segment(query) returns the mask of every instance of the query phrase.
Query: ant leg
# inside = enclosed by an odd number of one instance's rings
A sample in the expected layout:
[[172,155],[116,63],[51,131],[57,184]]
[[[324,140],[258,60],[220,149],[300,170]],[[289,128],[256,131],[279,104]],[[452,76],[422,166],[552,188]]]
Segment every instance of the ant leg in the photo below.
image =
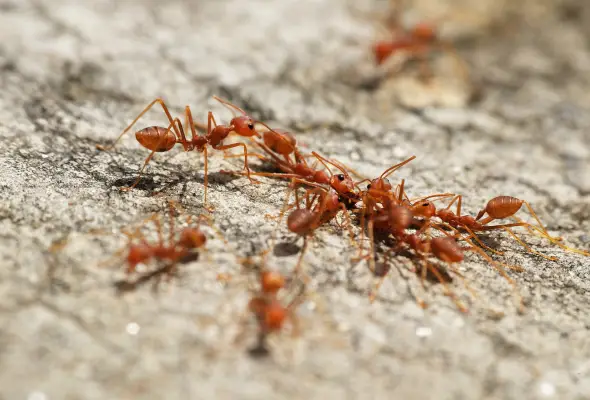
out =
[[251,173],[248,165],[248,161],[247,159],[248,155],[247,146],[243,143],[233,143],[233,144],[218,146],[219,147],[214,147],[215,150],[225,150],[236,147],[243,147],[244,151],[244,169],[246,170],[247,176],[251,183],[259,183],[261,182],[254,179],[250,176]]
[[495,261],[488,255],[482,250],[477,247],[470,241],[467,239],[465,240],[472,246],[469,248],[475,251],[487,261],[491,264],[493,268],[497,270],[504,279],[511,285],[513,290],[513,294],[518,301],[518,306],[520,312],[524,311],[524,305],[523,300],[518,290],[518,288],[514,280],[509,277],[505,270],[504,266],[516,271],[522,271],[523,269],[519,267],[513,266],[499,262]]
[[478,299],[479,297],[476,292],[469,284],[467,281],[466,277],[457,269],[453,263],[448,263],[448,267],[453,273],[454,274],[459,277],[464,287],[467,289],[474,299]]
[[402,179],[398,187],[399,189],[398,196],[398,204],[402,204],[403,198],[404,193],[405,195],[404,189],[405,183],[405,179]]
[[368,224],[368,228],[370,244],[370,252],[369,256],[370,256],[369,262],[371,273],[375,273],[376,268],[375,263],[375,253],[374,232],[374,225],[373,218],[370,218]]
[[[263,155],[264,154],[250,152],[249,154],[248,152],[248,156],[252,156],[256,157],[261,160],[267,162],[271,162],[267,157]],[[246,155],[242,154],[229,154],[225,155],[224,153],[224,158],[234,158],[243,157]]]
[[135,118],[131,124],[127,126],[114,142],[108,146],[96,145],[96,148],[100,150],[107,151],[113,148],[116,144],[123,136],[124,134],[128,132],[139,119],[150,109],[157,103],[161,105],[170,123],[174,128],[177,137],[179,137],[179,132],[174,125],[173,119],[163,99],[161,98],[156,98]]
[[207,147],[206,145],[203,149],[204,163],[204,207],[208,212],[212,212],[215,208],[212,206],[208,205],[208,200],[207,196],[208,190],[208,152]]
[[533,249],[522,240],[508,228],[504,227],[502,228],[509,233],[515,240],[531,253],[538,255],[548,260],[552,261],[556,261],[557,257],[548,256],[541,253]]
[[355,261],[359,261],[362,259],[366,257],[362,255],[364,247],[365,231],[365,220],[366,210],[364,206],[361,211],[360,223],[361,231],[361,236],[359,242],[360,244],[358,248],[358,255],[352,259],[354,263]]
[[352,222],[350,217],[347,212],[348,211],[345,206],[341,203],[339,205],[343,213],[345,220],[346,227],[349,233],[349,237],[350,243],[356,245],[355,241],[354,240],[354,233],[352,230]]
[[288,189],[287,194],[284,201],[283,206],[280,213],[279,212],[278,220],[278,224],[279,226],[281,222],[284,215],[286,211],[292,207],[293,206],[288,206],[288,202],[290,198],[293,191],[295,191],[296,200],[295,203],[298,209],[299,207],[297,196],[297,189],[294,183],[294,178],[289,185]]
[[[369,302],[372,303],[374,302],[379,291],[384,281],[391,271],[391,266],[385,270],[383,274],[382,274],[370,293],[369,294]],[[402,246],[400,242],[394,247],[390,248],[384,257],[384,266],[390,254],[398,252]],[[396,267],[401,277],[405,279],[405,278],[401,272],[400,268],[396,264]],[[413,296],[416,297],[418,296]]]
[[[192,133],[192,140],[195,136],[194,132],[194,122],[192,122],[192,116],[191,111],[188,105],[185,108],[185,122],[184,126],[186,127],[187,131],[190,129]],[[185,131],[184,127],[180,124],[180,128],[181,137],[176,140],[181,142],[186,152],[190,149],[190,145],[194,141],[188,142],[185,135]]]
[[[541,253],[534,250],[509,229],[511,227],[521,226],[530,227],[536,230],[539,228],[534,226],[533,226],[526,222],[519,220],[520,222],[516,223],[487,226],[483,229],[487,231],[492,230],[503,229],[509,233],[516,241],[524,247],[530,252],[538,255],[551,261],[556,261],[558,257],[553,257],[547,256]],[[538,231],[542,237],[549,238],[547,239],[551,240],[551,238],[546,236],[540,229]],[[579,252],[579,250],[571,249],[572,251]]]
[[559,237],[553,237],[549,235],[542,229],[536,226],[530,224],[515,217],[513,218],[520,222],[514,225],[520,226],[524,226],[529,229],[532,234],[536,233],[532,231],[534,231],[542,237],[547,239],[552,243],[558,246],[566,251],[577,253],[586,256],[590,256],[590,252],[583,250],[578,249],[567,246],[562,243],[563,238]]
[[128,191],[132,189],[138,184],[141,179],[144,170],[147,165],[151,160],[155,154],[155,150],[150,153],[150,154],[145,160],[143,165],[139,172],[139,175],[131,186],[125,187],[120,188],[121,191]]
[[163,247],[164,245],[164,243],[162,231],[161,222],[160,218],[154,220],[154,225],[155,223],[158,238],[158,242],[159,246]]
[[447,206],[444,210],[449,210],[456,201],[458,201],[456,216],[460,216],[461,201],[462,195],[456,195]]
[[[499,255],[503,255],[505,253],[491,248],[483,243],[477,236],[474,231],[467,227],[468,226],[463,226],[463,228],[467,231],[469,235],[467,239],[471,238],[479,245],[483,248],[495,254]],[[458,232],[459,231],[455,228],[449,225],[452,229]],[[460,238],[463,239],[463,237]]]
[[304,243],[299,256],[295,267],[293,271],[295,276],[299,277],[301,276],[302,281],[305,283],[309,283],[310,279],[308,275],[303,272],[302,271],[302,267],[303,257],[306,250],[309,242],[310,240],[308,235],[304,236]]
[[565,250],[581,254],[586,256],[590,256],[590,253],[582,250],[572,248],[564,245],[560,242],[562,238],[551,237],[544,227],[537,215],[533,209],[527,201],[523,201],[526,206],[533,217],[539,224],[539,228],[543,231],[546,236],[545,237],[553,243]]
[[455,293],[453,293],[445,279],[440,272],[437,267],[434,266],[430,263],[426,262],[426,264],[430,270],[444,287],[446,295],[448,295],[453,301],[459,310],[464,313],[468,313],[468,310],[463,304],[457,297]]

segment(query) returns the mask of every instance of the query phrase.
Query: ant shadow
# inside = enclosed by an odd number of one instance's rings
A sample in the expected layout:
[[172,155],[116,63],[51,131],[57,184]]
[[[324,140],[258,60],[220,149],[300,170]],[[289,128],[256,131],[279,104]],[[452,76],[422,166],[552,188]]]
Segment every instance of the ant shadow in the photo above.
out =
[[[191,171],[179,171],[176,164],[164,163],[156,167],[160,170],[164,168],[165,172],[152,172],[142,175],[141,178],[133,188],[138,190],[150,192],[163,192],[180,184],[195,181],[204,185],[204,174]],[[129,187],[135,183],[138,175],[138,171],[122,168],[119,164],[115,162],[118,172],[128,176],[119,178],[112,182],[112,186],[122,188]],[[241,177],[235,176],[219,172],[208,173],[208,188],[214,188],[225,185]]]
[[258,333],[256,344],[251,347],[247,350],[248,353],[252,358],[261,359],[268,357],[270,355],[270,351],[266,342],[266,335],[263,333]]
[[198,260],[200,256],[200,252],[191,252],[174,264],[170,264],[168,263],[152,271],[144,273],[133,279],[126,278],[115,281],[113,284],[116,294],[120,296],[133,291],[149,283],[152,283],[152,291],[157,294],[159,291],[159,286],[164,278],[178,278],[178,270],[176,266]]
[[301,246],[297,245],[296,240],[289,242],[281,242],[276,244],[273,249],[273,255],[277,257],[285,257],[292,256],[296,254],[301,250]]

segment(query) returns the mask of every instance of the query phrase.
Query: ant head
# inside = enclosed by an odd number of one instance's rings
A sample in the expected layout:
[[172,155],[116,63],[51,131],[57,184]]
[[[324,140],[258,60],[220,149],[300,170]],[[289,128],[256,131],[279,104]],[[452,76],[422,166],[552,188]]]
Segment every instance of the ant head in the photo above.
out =
[[275,294],[281,289],[285,286],[285,279],[280,273],[271,271],[263,271],[261,274],[261,285],[263,293],[271,294]]
[[204,233],[197,229],[193,228],[186,228],[182,230],[180,235],[179,244],[181,246],[188,249],[193,249],[201,247],[205,244],[207,239]]
[[372,179],[371,183],[367,185],[367,190],[372,190],[382,192],[387,192],[391,191],[392,187],[392,186],[387,178],[377,178],[373,180]]
[[377,65],[380,65],[386,61],[390,57],[393,52],[393,47],[390,41],[378,41],[373,47],[373,52],[375,61]]
[[340,207],[340,199],[337,193],[333,191],[329,191],[331,192],[327,193],[324,201],[325,203],[326,210],[331,211],[335,211],[339,209]]
[[[329,182],[330,186],[337,192],[340,194],[348,194],[353,193],[355,189],[355,185],[352,179],[343,167],[343,166],[327,159],[321,156],[317,152],[312,152],[312,155],[315,156],[330,173],[331,175]],[[341,174],[335,175],[334,176],[327,165],[328,164],[332,165],[341,171]]]
[[423,200],[416,203],[411,206],[411,210],[414,215],[423,217],[428,218],[433,217],[436,213],[436,208],[432,202],[427,200]]
[[238,135],[246,137],[256,136],[258,134],[255,128],[255,121],[247,115],[242,115],[244,116],[235,117],[230,121],[230,125],[233,126],[234,130]]
[[435,39],[437,35],[434,27],[430,24],[422,22],[415,25],[411,30],[412,36],[418,39],[426,41],[431,41]]
[[339,193],[350,193],[354,191],[355,187],[354,183],[348,174],[339,174],[337,175],[333,175],[330,179],[330,185],[333,189]]

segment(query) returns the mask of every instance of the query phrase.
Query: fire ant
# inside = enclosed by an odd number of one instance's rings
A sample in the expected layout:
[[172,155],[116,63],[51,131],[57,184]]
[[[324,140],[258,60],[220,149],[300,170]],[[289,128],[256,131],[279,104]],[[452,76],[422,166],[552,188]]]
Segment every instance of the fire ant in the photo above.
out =
[[399,21],[400,15],[398,7],[387,20],[385,24],[392,38],[376,41],[373,46],[372,51],[376,65],[381,65],[393,55],[399,52],[404,52],[420,61],[421,75],[424,79],[429,79],[432,75],[427,59],[428,55],[435,50],[441,50],[451,55],[457,62],[461,70],[463,76],[467,77],[467,68],[464,61],[460,58],[452,44],[441,39],[434,24],[426,22],[420,22],[408,29],[401,27]]
[[[533,249],[515,234],[510,228],[514,227],[523,226],[531,232],[535,231],[541,236],[567,251],[578,253],[586,256],[590,256],[589,252],[568,247],[560,243],[560,238],[551,237],[528,202],[511,196],[498,196],[490,200],[484,209],[480,210],[476,217],[461,214],[461,195],[456,195],[445,209],[437,210],[432,202],[424,200],[414,203],[411,207],[414,212],[425,218],[437,217],[443,222],[454,228],[467,231],[471,237],[483,247],[497,254],[503,254],[490,248],[478,240],[475,233],[503,229],[521,245],[530,252],[552,261],[557,261],[556,257],[547,256]],[[514,216],[524,204],[539,225],[535,226]],[[488,225],[491,221],[512,217],[518,222],[508,224]],[[457,201],[456,212],[451,211],[450,207]],[[487,213],[488,217],[481,219]]]
[[[304,243],[294,271],[296,275],[300,275],[303,256],[308,245],[310,237],[317,228],[335,218],[340,211],[344,211],[344,214],[351,241],[352,242],[354,236],[351,229],[351,225],[345,204],[341,202],[340,196],[334,190],[327,190],[319,186],[312,189],[307,189],[305,193],[305,208],[300,208],[300,203],[296,185],[297,181],[294,179],[291,184],[285,201],[285,205],[279,216],[279,221],[286,210],[291,191],[295,192],[295,204],[296,209],[291,212],[287,219],[287,226],[290,231],[304,238]],[[303,181],[304,184],[310,184],[307,182]]]
[[[445,232],[446,236],[430,238],[430,234],[426,239],[420,238],[432,225],[426,224],[415,233],[409,234],[405,231],[413,225],[415,216],[409,208],[397,204],[386,214],[375,219],[375,229],[392,236],[397,244],[389,250],[393,253],[398,252],[405,247],[413,251],[420,261],[420,280],[421,286],[425,290],[424,283],[428,274],[432,274],[443,286],[446,294],[450,297],[460,311],[465,313],[469,311],[452,291],[448,284],[453,279],[447,272],[431,262],[428,258],[432,257],[445,264],[446,269],[461,279],[465,288],[469,291],[474,298],[478,297],[476,293],[468,284],[464,275],[459,272],[454,265],[464,260],[464,253],[468,251],[475,251],[490,263],[507,281],[512,287],[519,304],[519,310],[523,308],[522,299],[514,282],[506,273],[504,267],[515,269],[515,267],[495,261],[472,242],[469,238],[450,235]],[[373,289],[370,294],[370,301],[373,302],[377,293],[387,274],[383,274]],[[416,297],[418,303],[422,308],[426,307],[426,302]],[[468,247],[459,246],[458,239],[467,243]]]
[[[177,144],[181,144],[185,152],[195,150],[204,154],[204,207],[208,208],[207,200],[208,178],[208,146],[215,150],[226,150],[236,147],[242,147],[244,151],[244,167],[247,176],[252,183],[260,183],[250,177],[250,171],[247,159],[248,152],[247,147],[244,143],[235,143],[223,145],[223,141],[232,131],[245,138],[260,137],[255,128],[255,122],[243,109],[214,95],[213,98],[232,110],[238,111],[242,115],[233,117],[228,125],[218,125],[212,112],[208,111],[207,130],[206,135],[198,135],[189,105],[185,106],[185,126],[183,126],[178,118],[173,119],[163,99],[157,98],[150,103],[133,121],[130,125],[126,127],[116,140],[109,146],[96,145],[99,150],[111,150],[116,144],[134,125],[144,114],[156,104],[160,104],[170,124],[167,128],[156,126],[151,126],[140,130],[135,133],[136,139],[142,146],[152,151],[145,160],[137,178],[132,185],[120,189],[127,192],[138,184],[147,165],[151,160],[156,152],[166,152],[170,150]],[[184,132],[190,129],[192,138],[188,141]]]
[[169,201],[168,223],[169,225],[167,242],[164,238],[161,221],[157,213],[148,218],[146,222],[154,221],[158,238],[155,243],[148,241],[138,227],[133,233],[122,231],[128,237],[129,245],[115,254],[117,256],[126,251],[125,261],[126,265],[125,273],[129,277],[137,272],[137,267],[153,261],[163,263],[161,267],[145,274],[141,275],[133,281],[125,280],[116,284],[120,291],[128,291],[153,278],[163,275],[170,277],[175,273],[178,263],[185,262],[198,255],[197,251],[205,246],[207,239],[206,235],[200,230],[200,222],[208,219],[202,214],[199,218],[199,225],[191,227],[192,216],[188,216],[187,220],[188,226],[176,233],[174,215],[176,207],[173,201]]
[[[248,303],[248,311],[255,317],[258,327],[258,341],[256,346],[249,351],[253,355],[268,355],[268,350],[266,344],[267,338],[271,335],[279,332],[284,328],[286,321],[291,323],[293,330],[293,335],[299,335],[300,330],[299,323],[295,310],[304,301],[305,285],[301,284],[298,292],[285,304],[285,292],[287,284],[287,278],[282,274],[276,271],[271,270],[266,267],[266,261],[263,261],[262,266],[259,266],[257,279],[258,287],[251,296]],[[253,264],[251,257],[244,260],[244,264]],[[237,342],[241,338],[241,334],[236,339]],[[267,254],[269,250],[262,253]]]
[[[374,232],[373,234],[374,215],[390,208],[400,201],[395,200],[395,195],[391,192],[392,186],[387,177],[403,166],[415,159],[417,156],[412,156],[407,159],[386,169],[378,178],[372,180],[367,186],[366,190],[361,192],[359,196],[363,203],[361,210],[361,245],[359,248],[359,256],[356,258],[360,259],[362,254],[365,229],[365,219],[368,218],[367,230],[371,248],[370,253],[370,268],[373,273],[375,271],[374,254]],[[358,186],[369,179],[367,179],[354,184]],[[381,204],[383,208],[378,208],[377,204]]]

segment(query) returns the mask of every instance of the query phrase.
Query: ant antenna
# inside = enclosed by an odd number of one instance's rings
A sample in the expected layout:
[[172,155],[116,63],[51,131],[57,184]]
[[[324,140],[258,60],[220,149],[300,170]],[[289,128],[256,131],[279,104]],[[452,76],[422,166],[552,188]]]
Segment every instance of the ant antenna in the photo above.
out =
[[218,101],[227,108],[231,110],[235,117],[235,112],[236,110],[240,112],[241,114],[246,115],[248,114],[244,111],[244,110],[230,102],[222,99],[216,96],[213,96],[214,99]]
[[391,174],[395,171],[411,161],[417,157],[415,155],[387,169],[381,174],[380,178],[383,179],[390,175]]
[[312,150],[312,155],[315,156],[330,173],[331,177],[333,174],[330,169],[326,164],[327,163],[334,166],[335,167],[345,174],[345,175],[349,177],[349,175],[342,165],[334,161],[331,161],[321,156],[316,152]]

